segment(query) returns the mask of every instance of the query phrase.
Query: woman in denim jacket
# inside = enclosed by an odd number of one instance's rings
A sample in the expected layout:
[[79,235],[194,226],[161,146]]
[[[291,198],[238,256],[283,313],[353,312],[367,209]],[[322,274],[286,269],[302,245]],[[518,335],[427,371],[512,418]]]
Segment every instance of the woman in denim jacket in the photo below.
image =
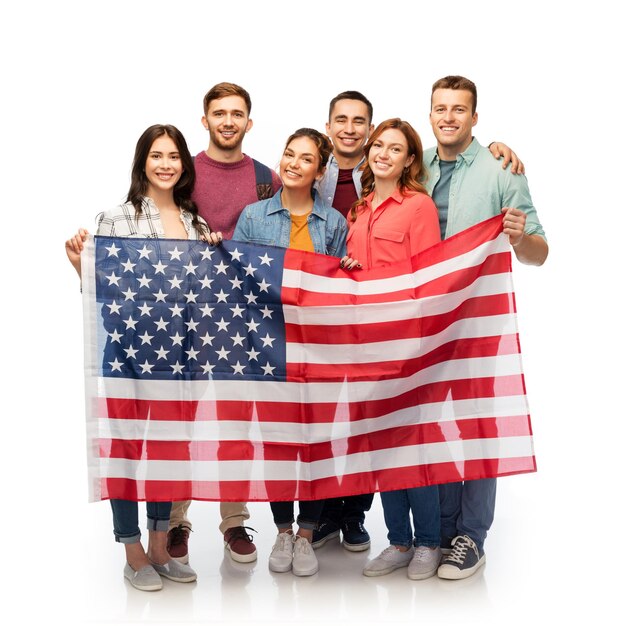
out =
[[[288,138],[280,163],[280,176],[284,186],[271,198],[245,207],[238,222],[232,239],[258,244],[289,248],[342,257],[346,251],[347,222],[338,211],[322,202],[312,187],[324,174],[326,164],[332,151],[332,144],[326,136],[313,129],[301,128]],[[309,576],[318,572],[318,562],[311,545],[313,531],[317,526],[324,501],[300,501],[297,534],[293,535],[294,501],[271,502],[273,517],[278,529],[278,535],[269,559],[270,570],[277,572],[291,571],[297,576]]]

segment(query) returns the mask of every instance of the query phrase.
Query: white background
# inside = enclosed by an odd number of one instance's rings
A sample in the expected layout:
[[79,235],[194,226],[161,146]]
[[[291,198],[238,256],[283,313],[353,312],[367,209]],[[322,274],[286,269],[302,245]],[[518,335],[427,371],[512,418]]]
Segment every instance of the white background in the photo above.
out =
[[[623,243],[624,33],[610,2],[409,2],[387,1],[248,2],[110,0],[106,3],[22,1],[5,7],[0,28],[3,214],[2,379],[3,392],[2,477],[3,614],[14,623],[192,623],[525,623],[533,621],[617,623],[625,579],[622,561],[624,410],[620,395],[624,384]],[[209,138],[200,123],[203,94],[223,79],[241,84],[252,94],[254,127],[245,139],[244,151],[274,167],[289,133],[302,125],[323,129],[329,100],[340,91],[357,88],[374,103],[374,123],[395,115],[411,121],[428,147],[434,142],[428,121],[430,86],[446,74],[462,74],[477,82],[479,121],[474,133],[483,144],[498,138],[512,146],[525,161],[532,194],[549,239],[551,254],[543,268],[514,267],[521,338],[539,472],[500,480],[496,519],[486,546],[489,561],[480,575],[460,584],[441,581],[409,582],[401,571],[373,582],[359,575],[367,555],[346,555],[337,545],[324,548],[319,575],[308,581],[269,575],[266,565],[274,534],[267,504],[251,507],[260,561],[253,568],[234,568],[221,552],[216,503],[193,504],[192,563],[200,575],[197,586],[168,585],[160,594],[139,594],[122,580],[123,550],[113,541],[108,503],[88,504],[83,421],[81,309],[77,279],[64,256],[63,241],[81,225],[93,229],[95,214],[125,199],[134,144],[143,130],[152,123],[173,123],[183,131],[193,154],[205,148]],[[375,553],[386,545],[379,498],[367,520]]]

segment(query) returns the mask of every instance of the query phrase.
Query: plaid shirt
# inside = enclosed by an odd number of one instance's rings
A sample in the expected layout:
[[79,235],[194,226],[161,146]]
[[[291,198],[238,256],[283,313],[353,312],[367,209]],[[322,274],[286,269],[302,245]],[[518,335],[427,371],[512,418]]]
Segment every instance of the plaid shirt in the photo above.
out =
[[[143,238],[163,238],[165,233],[161,220],[159,210],[151,198],[144,197],[142,201],[141,212],[136,218],[135,209],[132,203],[128,202],[113,209],[99,214],[98,219],[97,235],[106,236]],[[192,224],[193,217],[191,213],[181,209],[180,216],[182,222],[188,235],[188,239],[199,239],[199,234]],[[198,220],[203,224],[207,224],[199,215]]]

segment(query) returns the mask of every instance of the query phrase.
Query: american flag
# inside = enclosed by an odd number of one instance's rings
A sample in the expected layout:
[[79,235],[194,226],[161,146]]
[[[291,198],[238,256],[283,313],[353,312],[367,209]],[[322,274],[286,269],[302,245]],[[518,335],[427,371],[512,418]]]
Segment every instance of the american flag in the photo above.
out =
[[89,241],[82,259],[90,499],[263,501],[316,499],[536,471],[531,428],[521,362],[508,239],[501,231],[501,217],[494,217],[430,248],[409,261],[373,270],[348,272],[338,267],[338,259],[315,254],[229,241],[215,248],[198,241],[96,237]]

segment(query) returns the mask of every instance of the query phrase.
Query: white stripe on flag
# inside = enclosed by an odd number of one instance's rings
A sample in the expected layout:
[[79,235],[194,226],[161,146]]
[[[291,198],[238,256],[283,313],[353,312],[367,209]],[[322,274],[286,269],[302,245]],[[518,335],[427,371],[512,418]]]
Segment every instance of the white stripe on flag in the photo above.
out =
[[415,445],[395,448],[392,455],[386,450],[346,455],[307,463],[299,461],[244,460],[230,461],[188,461],[130,460],[114,458],[100,460],[101,475],[105,477],[165,481],[258,481],[285,480],[285,476],[304,481],[337,477],[337,466],[344,468],[340,475],[345,475],[420,465],[427,465],[450,462],[459,463],[483,458],[502,459],[528,457],[534,454],[531,436],[521,436],[495,439],[485,439]]

